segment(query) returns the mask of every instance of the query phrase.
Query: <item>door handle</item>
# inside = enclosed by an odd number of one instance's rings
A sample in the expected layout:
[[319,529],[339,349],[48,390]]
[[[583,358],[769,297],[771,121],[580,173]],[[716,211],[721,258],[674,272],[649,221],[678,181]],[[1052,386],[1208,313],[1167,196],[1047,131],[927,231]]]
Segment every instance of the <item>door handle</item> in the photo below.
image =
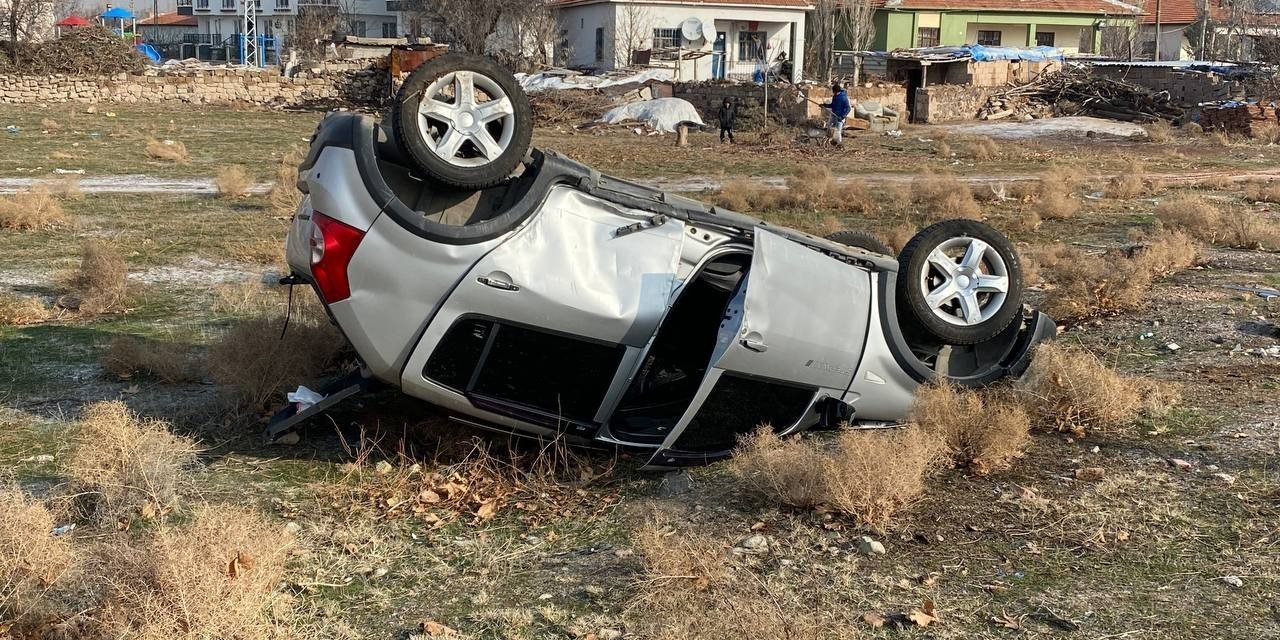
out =
[[489,274],[489,275],[477,277],[477,281],[483,285],[505,291],[519,291],[520,287],[503,276],[505,274]]
[[757,338],[744,338],[739,341],[747,349],[758,352],[763,352],[767,351],[767,345],[761,340]]

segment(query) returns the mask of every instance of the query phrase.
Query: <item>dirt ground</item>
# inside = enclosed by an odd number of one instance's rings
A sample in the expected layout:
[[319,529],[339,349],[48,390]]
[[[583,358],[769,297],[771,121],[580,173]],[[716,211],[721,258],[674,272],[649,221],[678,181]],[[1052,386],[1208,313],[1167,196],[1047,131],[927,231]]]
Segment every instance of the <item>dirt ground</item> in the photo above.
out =
[[[105,239],[125,257],[133,289],[124,311],[87,318],[70,313],[29,325],[0,324],[0,472],[36,494],[62,483],[58,464],[82,406],[116,398],[199,439],[204,450],[195,490],[202,501],[254,506],[298,532],[284,586],[306,636],[329,638],[406,638],[442,624],[476,638],[665,638],[663,616],[644,597],[670,585],[646,572],[636,533],[658,529],[675,541],[703,540],[710,555],[755,595],[707,609],[707,616],[773,619],[777,637],[968,638],[1280,638],[1280,404],[1280,350],[1277,299],[1230,287],[1280,287],[1280,253],[1206,246],[1194,268],[1156,282],[1143,309],[1065,327],[1058,340],[1088,349],[1121,371],[1179,385],[1184,403],[1164,418],[1081,437],[1037,432],[1026,455],[1009,470],[984,477],[950,469],[931,476],[926,494],[879,531],[827,514],[781,508],[750,497],[721,464],[670,475],[639,472],[634,457],[580,452],[573,477],[554,489],[513,496],[497,514],[437,521],[396,509],[386,496],[390,479],[464,459],[468,438],[503,442],[450,424],[430,408],[385,392],[371,395],[308,427],[297,445],[264,445],[259,414],[229,413],[211,379],[168,384],[143,375],[122,379],[104,372],[101,357],[114,336],[130,335],[203,353],[228,330],[261,311],[226,303],[238,291],[281,274],[279,249],[287,221],[260,192],[233,200],[197,193],[93,193],[61,203],[76,222],[69,227],[23,232],[0,230],[0,294],[57,299],[86,239]],[[909,190],[925,172],[949,171],[1002,193],[1054,165],[1073,165],[1088,175],[1076,215],[1023,225],[1032,205],[1012,195],[981,202],[982,216],[1024,246],[1057,241],[1095,253],[1122,245],[1134,230],[1150,229],[1156,205],[1182,193],[1198,192],[1225,209],[1245,208],[1274,220],[1279,206],[1250,200],[1240,178],[1280,169],[1280,146],[1179,135],[1172,142],[1066,137],[997,142],[992,152],[952,134],[942,154],[936,129],[912,127],[901,136],[851,135],[843,150],[793,142],[787,133],[743,134],[739,145],[725,148],[701,133],[690,147],[675,148],[670,138],[539,129],[534,142],[623,177],[676,184],[695,197],[712,198],[698,186],[790,175],[799,164],[826,164],[840,181],[899,176]],[[0,125],[18,124],[0,160],[0,179],[49,176],[54,169],[85,171],[85,178],[126,175],[208,179],[223,165],[244,164],[257,181],[269,182],[288,148],[305,143],[321,114],[228,110],[52,107],[41,113],[0,106]],[[919,219],[895,208],[882,181],[869,183],[875,209],[858,215],[823,209],[781,210],[757,215],[814,232],[838,226],[882,233]],[[1119,199],[1101,193],[1132,157],[1142,159],[1156,188],[1138,197]],[[183,140],[192,155],[187,164],[150,159],[143,152],[148,138]],[[868,624],[868,612],[889,618],[922,608],[929,601],[938,620],[927,627]],[[886,553],[865,555],[857,543],[866,534],[883,543]],[[1085,467],[1103,469],[1101,478],[1077,479]],[[57,120],[56,130],[41,129],[41,117]],[[763,535],[765,547],[742,544]]]

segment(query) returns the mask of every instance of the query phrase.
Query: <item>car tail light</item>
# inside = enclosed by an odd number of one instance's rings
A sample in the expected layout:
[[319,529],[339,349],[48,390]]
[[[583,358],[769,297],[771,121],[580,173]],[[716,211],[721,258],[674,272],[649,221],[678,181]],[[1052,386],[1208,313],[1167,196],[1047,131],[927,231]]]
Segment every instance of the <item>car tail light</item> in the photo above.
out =
[[361,231],[318,212],[312,212],[312,234],[310,239],[312,275],[325,301],[331,303],[351,297],[347,271],[350,260],[365,234]]

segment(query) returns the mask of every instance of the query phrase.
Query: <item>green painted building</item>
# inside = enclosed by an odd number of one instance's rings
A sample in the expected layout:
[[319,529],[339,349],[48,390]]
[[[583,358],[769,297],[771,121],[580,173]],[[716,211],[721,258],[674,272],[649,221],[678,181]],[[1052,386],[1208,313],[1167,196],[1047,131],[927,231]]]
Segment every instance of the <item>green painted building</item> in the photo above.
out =
[[1043,45],[1058,47],[1066,53],[1095,53],[1102,50],[1103,34],[1130,29],[1141,9],[1117,0],[884,0],[874,17],[876,35],[870,49],[884,52],[902,48],[974,44],[1020,47]]

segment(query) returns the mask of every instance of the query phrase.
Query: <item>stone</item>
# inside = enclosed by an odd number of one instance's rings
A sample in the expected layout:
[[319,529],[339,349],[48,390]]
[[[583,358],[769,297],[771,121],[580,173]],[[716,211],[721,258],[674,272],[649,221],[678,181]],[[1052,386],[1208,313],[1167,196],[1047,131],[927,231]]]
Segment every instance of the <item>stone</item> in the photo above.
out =
[[1232,575],[1228,575],[1220,578],[1222,582],[1232,587],[1237,588],[1243,588],[1243,583],[1242,579],[1237,576]]
[[757,534],[748,537],[739,542],[734,549],[735,553],[758,554],[766,552],[769,548],[769,541],[767,537],[761,534]]
[[1189,471],[1193,469],[1194,465],[1190,462],[1186,460],[1175,458],[1166,460],[1167,464],[1175,469],[1183,471]]
[[289,446],[295,445],[300,442],[300,434],[296,431],[291,431],[280,436],[274,440],[274,444]]
[[857,547],[860,554],[867,555],[884,555],[888,552],[882,543],[868,536],[861,536],[858,540]]
[[660,483],[658,489],[658,493],[660,497],[671,497],[689,492],[692,488],[692,480],[687,470],[682,469],[665,474]]

